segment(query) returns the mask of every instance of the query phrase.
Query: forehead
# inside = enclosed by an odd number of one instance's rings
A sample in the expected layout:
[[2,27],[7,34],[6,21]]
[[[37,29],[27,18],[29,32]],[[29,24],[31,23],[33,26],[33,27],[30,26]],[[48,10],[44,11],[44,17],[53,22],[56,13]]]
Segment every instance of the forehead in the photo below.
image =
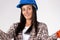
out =
[[31,5],[23,5],[22,8],[31,7],[33,6]]

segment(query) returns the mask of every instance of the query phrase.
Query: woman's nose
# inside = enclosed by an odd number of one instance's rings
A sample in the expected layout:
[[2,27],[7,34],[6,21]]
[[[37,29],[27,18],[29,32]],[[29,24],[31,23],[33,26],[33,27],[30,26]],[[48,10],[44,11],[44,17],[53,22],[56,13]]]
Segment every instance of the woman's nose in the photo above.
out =
[[25,12],[28,13],[28,9],[26,9]]

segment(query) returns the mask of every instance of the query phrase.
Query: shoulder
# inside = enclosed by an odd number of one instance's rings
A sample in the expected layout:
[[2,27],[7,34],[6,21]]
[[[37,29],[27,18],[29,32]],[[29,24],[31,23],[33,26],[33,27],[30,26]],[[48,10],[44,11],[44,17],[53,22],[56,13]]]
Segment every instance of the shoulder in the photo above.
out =
[[38,25],[44,26],[42,25],[47,26],[46,23],[40,22],[38,22]]
[[38,28],[47,28],[47,25],[46,24],[42,22],[38,22]]
[[18,27],[18,23],[20,22],[15,22],[17,23],[13,23],[10,27],[10,29],[14,29]]

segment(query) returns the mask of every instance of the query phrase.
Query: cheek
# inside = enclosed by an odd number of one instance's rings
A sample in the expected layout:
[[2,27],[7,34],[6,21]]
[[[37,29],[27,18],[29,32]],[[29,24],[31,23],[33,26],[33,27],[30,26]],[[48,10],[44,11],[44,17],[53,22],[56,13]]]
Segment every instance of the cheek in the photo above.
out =
[[31,16],[33,12],[32,11],[31,9],[29,12],[29,13]]
[[28,12],[32,14],[32,11],[30,11]]
[[32,16],[32,11],[29,11],[29,18],[33,17]]
[[25,12],[23,10],[22,14],[25,15]]

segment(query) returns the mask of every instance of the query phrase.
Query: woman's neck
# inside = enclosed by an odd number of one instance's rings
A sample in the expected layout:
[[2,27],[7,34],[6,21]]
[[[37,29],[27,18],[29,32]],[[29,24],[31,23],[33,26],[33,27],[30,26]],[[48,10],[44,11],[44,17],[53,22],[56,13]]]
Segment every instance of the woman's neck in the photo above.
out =
[[31,25],[31,20],[26,20],[26,22],[25,26],[27,26],[27,27]]

